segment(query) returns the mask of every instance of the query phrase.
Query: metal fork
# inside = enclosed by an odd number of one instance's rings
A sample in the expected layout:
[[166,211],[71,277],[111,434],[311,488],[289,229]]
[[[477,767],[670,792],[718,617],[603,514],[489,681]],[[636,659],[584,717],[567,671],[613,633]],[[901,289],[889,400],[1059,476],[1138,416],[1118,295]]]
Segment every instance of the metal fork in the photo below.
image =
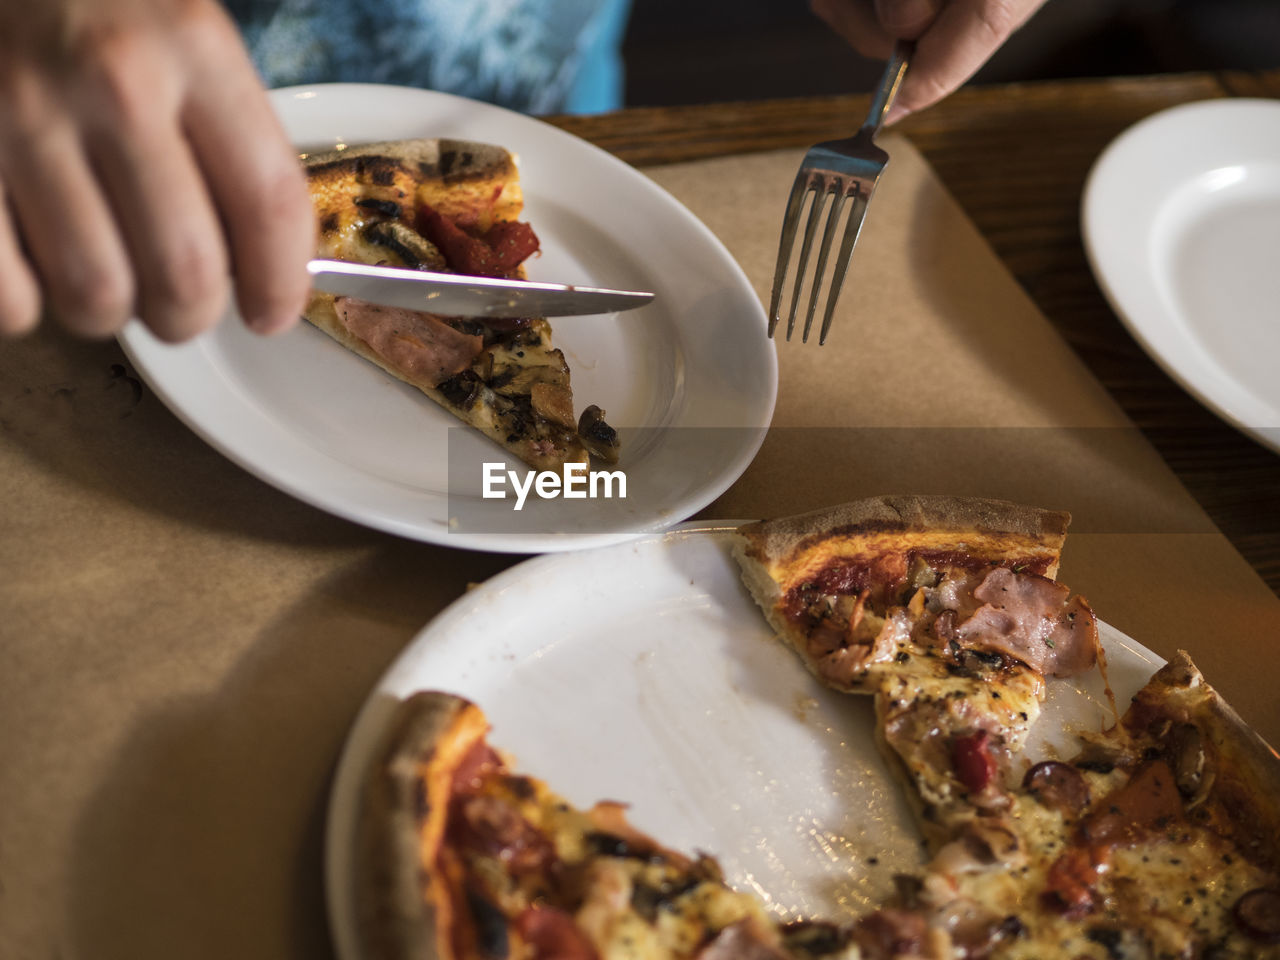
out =
[[815,268],[809,283],[808,303],[801,342],[808,340],[829,257],[847,199],[853,200],[832,272],[818,343],[825,343],[852,252],[864,220],[869,200],[889,156],[873,142],[905,76],[914,43],[897,43],[874,94],[867,119],[853,137],[816,144],[805,154],[786,205],[771,298],[768,333],[772,337],[781,315],[779,311],[802,210],[809,195],[813,195],[799,253],[787,319],[786,339],[790,342],[796,323],[796,313],[818,224],[829,195],[831,200]]

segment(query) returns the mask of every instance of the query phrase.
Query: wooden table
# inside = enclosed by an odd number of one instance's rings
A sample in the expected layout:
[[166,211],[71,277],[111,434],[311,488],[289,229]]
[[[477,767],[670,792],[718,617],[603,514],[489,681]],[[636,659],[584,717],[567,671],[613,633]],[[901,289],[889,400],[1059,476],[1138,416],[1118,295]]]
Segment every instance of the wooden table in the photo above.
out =
[[[1172,381],[1126,332],[1097,287],[1087,263],[1079,229],[1079,203],[1090,166],[1106,145],[1126,128],[1151,113],[1184,102],[1231,96],[1280,97],[1280,71],[1057,82],[966,89],[900,125],[1032,298],[1156,448],[1220,529],[1274,590],[1280,595],[1280,456],[1225,424]],[[799,147],[847,133],[868,108],[865,95],[629,110],[601,117],[558,117],[553,122],[635,164],[674,162],[750,151]]]

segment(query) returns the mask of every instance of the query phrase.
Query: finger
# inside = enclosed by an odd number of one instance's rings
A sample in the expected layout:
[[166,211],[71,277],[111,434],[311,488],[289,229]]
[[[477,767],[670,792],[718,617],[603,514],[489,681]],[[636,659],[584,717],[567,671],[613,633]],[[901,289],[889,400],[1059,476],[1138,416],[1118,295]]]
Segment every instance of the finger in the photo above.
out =
[[949,0],[931,27],[919,38],[911,64],[889,117],[890,121],[935,103],[956,89],[973,75],[1025,20],[1041,5],[1042,0]]
[[41,303],[39,286],[22,252],[8,208],[2,183],[0,186],[0,334],[14,335],[26,332],[35,326],[39,319]]
[[10,201],[30,258],[53,313],[71,330],[88,336],[107,336],[122,327],[130,315],[133,302],[133,275],[111,211],[88,162],[78,132],[64,108],[49,96],[42,84],[29,74],[10,81],[4,100],[5,110],[0,119],[0,176],[10,188]]
[[228,300],[228,266],[223,233],[197,165],[179,125],[177,68],[159,48],[115,52],[90,66],[96,122],[88,140],[89,152],[116,216],[132,262],[137,284],[137,314],[162,340],[183,341],[216,324]]
[[306,263],[315,250],[315,217],[299,161],[283,132],[231,25],[224,25],[222,42],[214,50],[215,35],[203,38],[205,56],[194,75],[183,117],[188,135],[227,232],[239,308],[250,328],[265,333],[283,330],[297,321],[311,288]]
[[910,40],[916,39],[931,25],[938,15],[943,5],[943,0],[875,0],[876,17],[887,34],[899,39]]

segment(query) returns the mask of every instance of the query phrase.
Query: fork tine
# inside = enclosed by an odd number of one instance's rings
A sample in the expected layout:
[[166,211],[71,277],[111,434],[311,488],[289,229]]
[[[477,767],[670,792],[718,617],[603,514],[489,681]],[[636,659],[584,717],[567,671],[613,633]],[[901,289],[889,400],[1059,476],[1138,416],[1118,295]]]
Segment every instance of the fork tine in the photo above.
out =
[[870,192],[857,185],[854,194],[854,202],[849,214],[849,218],[841,244],[832,278],[819,336],[819,346],[824,344],[831,326],[835,309],[853,250],[860,232],[867,210]]
[[[834,196],[830,206],[812,282],[802,335],[802,342],[807,343],[810,333],[817,303],[836,229],[847,195],[845,191],[838,189]],[[839,277],[833,277],[833,284],[838,282]]]
[[788,266],[805,194],[807,190],[807,176],[802,170],[795,178],[786,206],[772,291],[768,325],[768,336],[773,337],[775,329],[780,318],[779,309]]
[[808,262],[822,209],[826,204],[826,192],[821,181],[817,179],[812,186],[813,198],[811,204],[795,272],[795,282],[792,292],[787,328],[786,338],[789,342],[794,332],[796,313],[804,280],[807,273]]

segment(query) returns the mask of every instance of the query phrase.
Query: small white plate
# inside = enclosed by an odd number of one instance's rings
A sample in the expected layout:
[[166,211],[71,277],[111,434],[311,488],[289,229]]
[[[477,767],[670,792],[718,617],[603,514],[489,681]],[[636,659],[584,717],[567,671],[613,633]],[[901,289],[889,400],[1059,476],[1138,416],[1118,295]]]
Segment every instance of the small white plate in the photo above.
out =
[[746,277],[719,240],[680,203],[642,174],[592,145],[533,118],[455,96],[398,87],[340,84],[273,91],[272,100],[293,142],[304,152],[369,141],[441,136],[497,143],[518,155],[527,219],[541,238],[543,253],[527,262],[530,279],[656,291],[655,303],[627,314],[554,320],[555,340],[570,364],[577,407],[599,404],[622,434],[628,497],[568,500],[531,497],[517,514],[514,501],[483,498],[483,462],[524,470],[522,466],[420,393],[354,356],[306,323],[280,338],[256,338],[233,316],[205,335],[180,346],[163,345],[135,321],[120,337],[128,356],[163,401],[204,439],[252,473],[311,504],[373,528],[444,545],[504,552],[547,552],[608,543],[667,528],[705,506],[734,482],[756,454],[772,416],[777,388],[777,359],[760,302]]
[[1180,105],[1150,116],[1119,136],[1099,157],[1087,180],[1082,207],[1083,234],[1092,269],[1112,306],[1141,345],[1181,385],[1225,419],[1262,442],[1280,451],[1280,220],[1280,100],[1226,99]]
[[[775,639],[745,588],[730,550],[732,523],[698,525],[597,550],[536,557],[503,572],[454,602],[422,631],[381,679],[354,723],[336,771],[327,821],[325,885],[338,960],[361,960],[354,935],[352,858],[357,793],[393,708],[418,689],[442,690],[466,696],[483,708],[493,724],[492,743],[515,754],[519,770],[547,780],[555,790],[582,807],[604,798],[629,801],[631,822],[678,850],[712,852],[735,887],[757,893],[778,915],[850,919],[890,892],[893,875],[920,866],[919,836],[897,784],[887,771],[874,742],[871,698],[842,695],[822,688],[793,654]],[[1054,681],[1027,755],[1071,754],[1075,745],[1069,731],[1113,722],[1101,679],[1096,671],[1071,681]],[[1156,655],[1102,624],[1111,687],[1122,706],[1162,662]]]

